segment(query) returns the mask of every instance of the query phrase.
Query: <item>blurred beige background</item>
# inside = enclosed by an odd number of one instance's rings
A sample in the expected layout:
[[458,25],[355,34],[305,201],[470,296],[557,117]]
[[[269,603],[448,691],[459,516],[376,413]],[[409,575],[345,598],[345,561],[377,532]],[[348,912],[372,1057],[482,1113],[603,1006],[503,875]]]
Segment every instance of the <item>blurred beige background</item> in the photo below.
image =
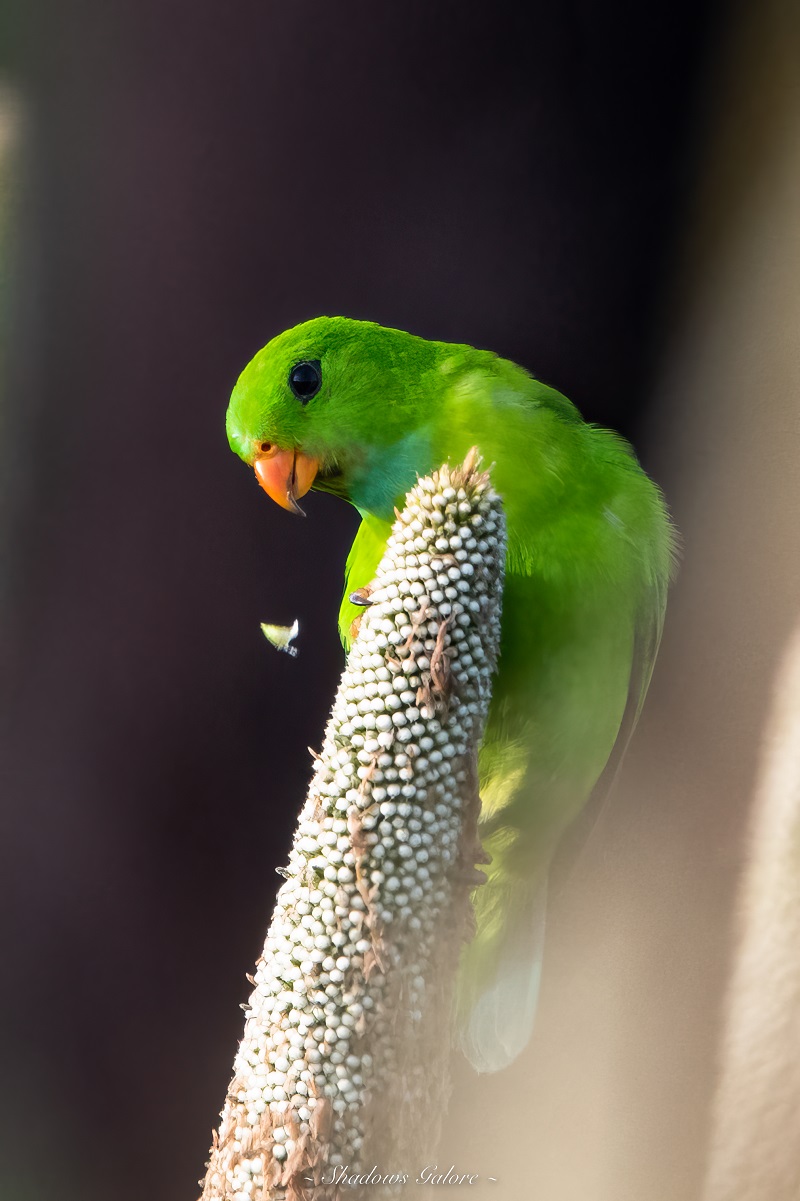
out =
[[[479,1081],[459,1074],[443,1161],[499,1178],[470,1190],[470,1197],[522,1196],[543,1201],[682,1201],[702,1195],[714,1093],[720,1076],[724,994],[741,938],[736,899],[746,859],[757,770],[774,685],[800,606],[800,8],[776,3],[748,7],[725,54],[710,123],[704,185],[675,276],[670,343],[659,382],[653,470],[671,505],[684,545],[680,575],[672,594],[662,650],[645,712],[612,799],[553,910],[546,955],[543,993],[535,1041],[524,1061],[500,1076]],[[723,1097],[708,1201],[779,1201],[800,1195],[800,1093],[763,1114],[740,1064]],[[782,1037],[772,1065],[756,1056],[750,1071],[780,1071],[796,1081],[800,1046]],[[763,980],[765,1022],[773,982]],[[736,1132],[729,1125],[732,1111],[744,1114]]]

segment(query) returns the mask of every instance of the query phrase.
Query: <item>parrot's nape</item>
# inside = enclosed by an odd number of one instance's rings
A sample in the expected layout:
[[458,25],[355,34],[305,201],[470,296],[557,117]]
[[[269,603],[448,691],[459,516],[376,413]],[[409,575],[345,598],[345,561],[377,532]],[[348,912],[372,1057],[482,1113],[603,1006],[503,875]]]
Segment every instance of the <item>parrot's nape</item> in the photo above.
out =
[[260,485],[282,507],[302,513],[299,502],[311,487],[341,496],[355,506],[363,518],[348,558],[339,625],[345,647],[389,538],[394,512],[416,480],[444,462],[459,463],[473,444],[492,467],[492,483],[503,498],[508,534],[500,661],[480,756],[481,840],[491,859],[487,882],[475,892],[476,935],[463,952],[458,981],[457,1040],[478,1071],[498,1070],[515,1059],[530,1038],[539,987],[548,868],[562,832],[585,805],[613,754],[617,757],[640,711],[659,645],[675,541],[660,491],[641,469],[628,443],[610,431],[586,424],[568,399],[507,360],[466,345],[433,342],[367,322],[322,316],[278,335],[253,358],[237,381],[227,413],[228,438],[234,451],[255,470]]

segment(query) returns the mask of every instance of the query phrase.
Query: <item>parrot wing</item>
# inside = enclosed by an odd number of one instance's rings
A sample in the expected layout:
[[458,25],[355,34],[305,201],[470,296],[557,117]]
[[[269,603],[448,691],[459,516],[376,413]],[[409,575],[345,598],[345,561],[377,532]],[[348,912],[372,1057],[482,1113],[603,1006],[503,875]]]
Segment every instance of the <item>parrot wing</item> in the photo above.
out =
[[617,737],[605,766],[594,786],[584,807],[562,836],[551,872],[554,895],[560,895],[584,850],[606,807],[629,744],[639,719],[652,676],[663,630],[666,605],[667,579],[656,578],[648,590],[636,621],[628,695]]
[[[459,975],[454,1042],[478,1072],[495,1072],[509,1065],[527,1046],[533,1029],[541,979],[548,886],[547,870],[532,879],[512,878],[503,868],[505,831],[501,829],[483,843],[492,856],[487,882],[477,889],[474,899],[477,935],[463,950]],[[562,890],[603,811],[643,705],[652,674],[663,626],[667,582],[656,581],[648,590],[635,627],[628,696],[619,731],[608,760],[591,793],[586,806],[560,841],[554,873],[557,893]]]

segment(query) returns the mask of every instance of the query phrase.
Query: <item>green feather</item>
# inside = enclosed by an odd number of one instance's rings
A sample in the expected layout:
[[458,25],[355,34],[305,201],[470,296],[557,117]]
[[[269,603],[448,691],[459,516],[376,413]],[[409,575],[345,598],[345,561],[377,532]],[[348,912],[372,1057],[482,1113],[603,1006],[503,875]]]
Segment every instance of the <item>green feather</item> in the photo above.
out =
[[[301,450],[322,462],[315,486],[346,498],[361,512],[362,522],[348,558],[339,629],[346,646],[358,609],[346,599],[351,591],[369,584],[386,543],[394,511],[416,479],[444,461],[458,462],[476,444],[503,499],[509,530],[500,663],[480,759],[483,841],[493,857],[486,883],[475,892],[478,933],[463,955],[459,988],[460,1040],[466,1052],[481,1071],[503,1066],[520,1051],[529,1034],[538,979],[545,883],[550,860],[565,828],[585,805],[620,737],[627,737],[642,705],[660,638],[674,549],[673,532],[660,492],[640,467],[629,445],[613,432],[586,424],[570,401],[514,364],[471,346],[425,341],[404,332],[343,318],[318,318],[279,335],[244,370],[232,395],[227,422],[231,447],[249,463],[258,440]],[[287,380],[295,362],[319,359],[323,386],[306,405],[293,396]]]

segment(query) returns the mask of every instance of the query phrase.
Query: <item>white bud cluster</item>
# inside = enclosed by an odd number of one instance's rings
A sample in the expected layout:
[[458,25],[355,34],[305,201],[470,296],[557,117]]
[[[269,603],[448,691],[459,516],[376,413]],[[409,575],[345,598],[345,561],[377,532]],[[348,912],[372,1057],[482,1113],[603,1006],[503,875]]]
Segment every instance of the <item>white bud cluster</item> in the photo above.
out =
[[444,920],[477,881],[475,753],[485,721],[498,645],[505,542],[502,506],[472,451],[462,469],[443,468],[414,486],[394,526],[339,687],[254,982],[245,1029],[202,1197],[255,1201],[274,1196],[290,1196],[336,1164],[358,1165],[379,1104],[402,1079],[403,1092],[394,1107],[415,1104],[415,1083],[403,1047],[420,1030]]

